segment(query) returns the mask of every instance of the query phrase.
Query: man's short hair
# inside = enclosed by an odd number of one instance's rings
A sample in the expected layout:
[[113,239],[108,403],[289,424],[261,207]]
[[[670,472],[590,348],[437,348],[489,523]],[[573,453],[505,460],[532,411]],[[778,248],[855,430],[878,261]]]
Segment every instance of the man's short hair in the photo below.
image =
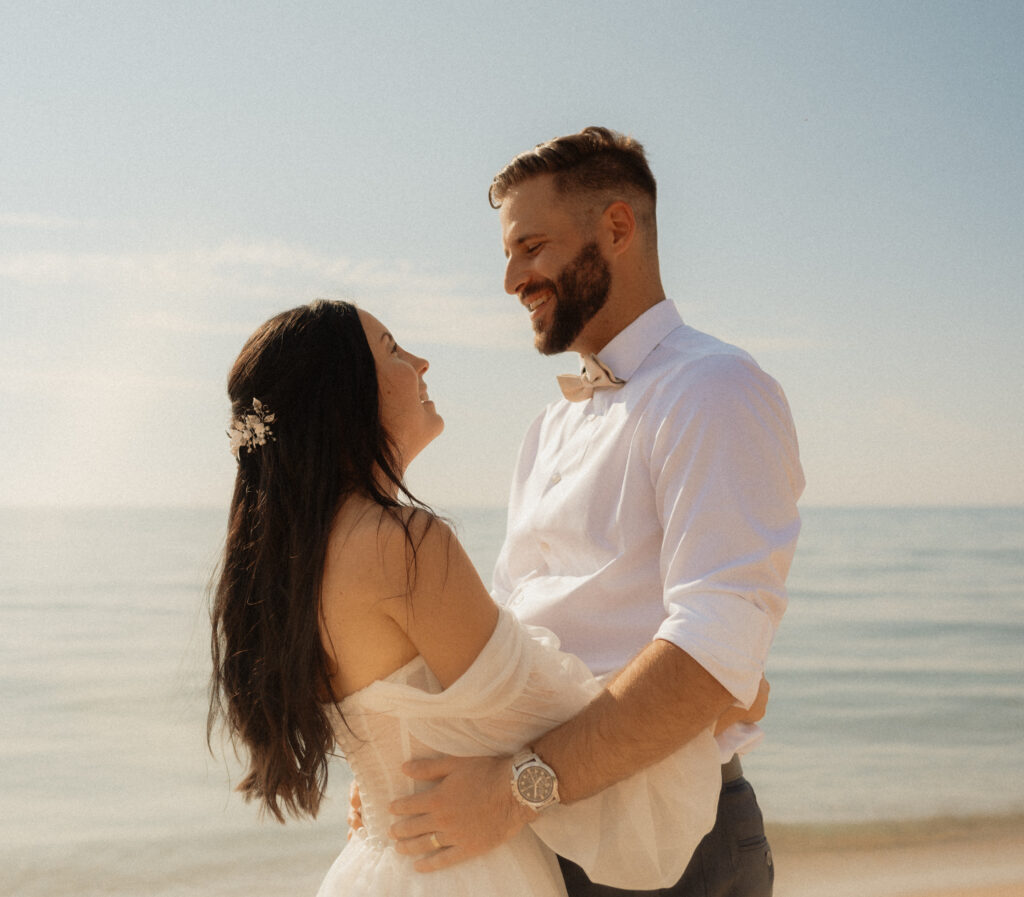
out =
[[489,189],[488,198],[492,208],[499,208],[510,190],[519,184],[539,175],[553,174],[555,188],[560,194],[583,193],[614,193],[625,189],[630,192],[637,191],[650,198],[652,209],[656,200],[656,182],[647,162],[642,145],[633,138],[603,127],[590,126],[577,133],[548,141],[518,155],[495,176]]

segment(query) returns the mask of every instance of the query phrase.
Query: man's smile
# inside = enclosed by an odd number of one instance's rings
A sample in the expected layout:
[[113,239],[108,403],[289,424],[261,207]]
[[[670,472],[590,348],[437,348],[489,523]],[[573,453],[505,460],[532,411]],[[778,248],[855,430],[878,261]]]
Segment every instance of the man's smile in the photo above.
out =
[[529,311],[531,320],[536,320],[539,315],[541,308],[547,304],[552,297],[551,292],[545,291],[539,297],[535,298],[531,301],[527,301],[527,297],[523,297],[522,301]]

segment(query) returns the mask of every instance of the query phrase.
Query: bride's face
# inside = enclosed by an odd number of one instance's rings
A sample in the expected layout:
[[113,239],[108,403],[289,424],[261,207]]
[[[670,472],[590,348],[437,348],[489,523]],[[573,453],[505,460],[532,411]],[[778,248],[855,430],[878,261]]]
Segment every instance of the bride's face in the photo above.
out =
[[398,448],[403,464],[407,466],[420,451],[442,432],[445,423],[428,397],[426,385],[422,378],[429,366],[427,361],[401,348],[384,325],[368,312],[360,309],[358,313],[375,362],[382,424]]

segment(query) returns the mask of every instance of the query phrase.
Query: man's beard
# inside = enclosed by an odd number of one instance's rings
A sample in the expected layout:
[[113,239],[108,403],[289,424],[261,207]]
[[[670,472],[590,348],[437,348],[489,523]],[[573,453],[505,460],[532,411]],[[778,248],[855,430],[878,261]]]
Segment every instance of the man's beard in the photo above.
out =
[[595,241],[584,246],[573,260],[567,264],[557,276],[556,281],[547,281],[531,288],[530,292],[548,289],[553,295],[555,303],[550,325],[546,332],[540,329],[539,321],[535,327],[535,345],[539,352],[546,355],[559,354],[569,349],[584,327],[606,303],[611,285],[611,272]]

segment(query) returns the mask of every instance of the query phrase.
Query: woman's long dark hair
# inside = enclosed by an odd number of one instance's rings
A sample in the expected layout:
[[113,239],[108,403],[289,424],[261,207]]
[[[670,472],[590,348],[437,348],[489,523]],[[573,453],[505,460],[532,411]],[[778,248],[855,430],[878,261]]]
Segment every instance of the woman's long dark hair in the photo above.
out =
[[[285,810],[295,816],[316,816],[325,788],[334,738],[325,700],[331,700],[330,663],[320,638],[321,582],[332,523],[344,500],[353,494],[368,497],[403,525],[409,539],[408,514],[398,513],[410,504],[425,508],[404,488],[400,458],[381,424],[375,363],[355,307],[345,302],[319,301],[279,314],[260,327],[245,344],[229,375],[228,388],[235,420],[254,413],[254,400],[274,417],[266,444],[240,448],[221,575],[213,593],[211,642],[213,666],[207,736],[222,719],[236,744],[239,740],[248,752],[248,770],[238,788],[248,800],[257,799],[283,823]],[[393,496],[401,494],[409,501],[401,505]]]

